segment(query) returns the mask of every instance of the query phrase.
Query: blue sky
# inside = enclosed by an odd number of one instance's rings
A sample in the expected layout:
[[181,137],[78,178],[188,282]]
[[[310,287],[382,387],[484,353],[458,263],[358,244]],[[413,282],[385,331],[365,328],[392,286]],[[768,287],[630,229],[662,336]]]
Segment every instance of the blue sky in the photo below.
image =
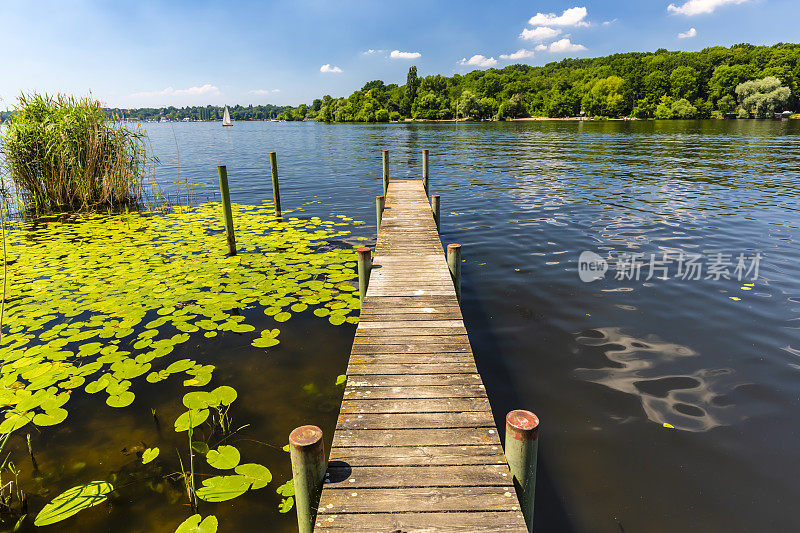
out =
[[767,44],[799,41],[800,0],[710,0],[482,1],[392,0],[352,1],[293,0],[284,2],[175,0],[98,1],[0,0],[0,48],[3,52],[0,68],[0,109],[12,104],[20,91],[64,92],[93,95],[109,105],[122,107],[215,104],[298,104],[326,94],[345,96],[371,79],[403,84],[409,65],[417,65],[420,75],[463,73],[479,68],[500,67],[517,62],[539,65],[569,57],[594,57],[624,51],[698,50],[708,46],[740,43]]

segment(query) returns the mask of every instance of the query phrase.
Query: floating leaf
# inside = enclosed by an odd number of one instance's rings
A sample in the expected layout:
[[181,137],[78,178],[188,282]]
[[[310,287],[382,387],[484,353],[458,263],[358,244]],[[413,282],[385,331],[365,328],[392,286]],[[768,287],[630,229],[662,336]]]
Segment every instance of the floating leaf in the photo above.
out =
[[82,510],[96,505],[106,500],[109,493],[114,490],[113,485],[104,481],[94,481],[87,484],[74,487],[64,492],[55,498],[40,511],[33,523],[37,526],[43,526],[59,522],[77,513]]
[[232,475],[228,476],[218,476],[206,479],[202,481],[203,486],[196,491],[197,497],[205,501],[212,502],[220,502],[229,500],[237,497],[245,493],[248,489],[250,485],[250,481],[246,476],[240,475]]
[[218,469],[231,469],[237,466],[240,461],[240,452],[234,446],[228,445],[221,445],[215,450],[210,450],[205,457],[209,465]]
[[276,490],[277,493],[285,497],[294,496],[295,493],[293,479],[291,479],[286,482],[278,487]]
[[158,447],[148,448],[143,452],[142,457],[142,464],[146,464],[152,461],[159,456],[160,451]]
[[55,408],[44,413],[36,414],[31,421],[38,426],[50,426],[58,424],[65,420],[67,418],[68,414],[67,410],[60,408]]
[[237,394],[236,390],[229,386],[220,386],[215,389],[210,393],[217,401],[223,405],[231,405],[237,398]]
[[129,405],[134,401],[135,397],[134,393],[128,391],[124,391],[119,394],[110,396],[109,396],[106,401],[107,404],[112,407],[119,408],[125,407]]
[[335,383],[336,386],[340,385],[345,384],[347,380],[347,376],[344,374],[337,376]]
[[213,515],[208,516],[201,521],[201,515],[195,514],[190,517],[180,524],[174,533],[216,533],[218,529],[218,519]]
[[176,420],[174,425],[176,433],[186,431],[190,428],[190,418],[191,420],[191,427],[196,427],[204,422],[209,416],[209,409],[202,409],[200,410],[190,410],[180,415]]
[[251,481],[251,490],[256,490],[267,486],[272,479],[272,475],[268,468],[262,465],[253,463],[247,463],[236,466],[234,471],[238,474],[245,476]]
[[294,497],[290,497],[282,499],[279,505],[278,509],[280,513],[286,513],[290,511],[293,507],[294,503]]

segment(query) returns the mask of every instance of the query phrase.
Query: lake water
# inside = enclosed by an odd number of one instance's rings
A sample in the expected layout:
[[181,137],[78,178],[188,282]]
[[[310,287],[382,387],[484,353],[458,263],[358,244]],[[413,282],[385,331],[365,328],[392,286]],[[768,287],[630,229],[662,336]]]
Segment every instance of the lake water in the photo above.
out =
[[[381,190],[381,150],[389,149],[391,177],[419,177],[422,149],[430,149],[431,192],[442,196],[442,242],[463,244],[463,314],[499,428],[510,409],[531,409],[542,419],[535,524],[538,531],[613,532],[738,531],[797,531],[799,522],[792,507],[800,498],[800,212],[800,121],[568,122],[555,121],[478,124],[392,125],[328,125],[312,123],[237,123],[228,130],[215,123],[144,125],[160,163],[156,176],[166,190],[180,190],[178,182],[191,181],[200,200],[216,194],[216,164],[227,163],[232,200],[245,205],[271,200],[268,152],[277,151],[283,208],[304,207],[299,217],[346,215],[365,222],[352,235],[375,239],[374,198]],[[205,504],[200,513],[218,515],[224,532],[267,526],[268,531],[293,531],[295,513],[278,514],[275,487],[290,477],[287,454],[279,450],[292,428],[305,423],[320,424],[330,441],[342,392],[332,384],[345,369],[354,330],[301,314],[282,326],[281,344],[266,355],[245,341],[217,340],[193,343],[186,353],[218,365],[217,373],[249,399],[234,416],[241,424],[250,423],[239,446],[271,469],[276,478],[268,487],[223,504]],[[118,411],[104,406],[33,438],[42,471],[50,469],[62,490],[92,476],[125,469],[132,459],[119,450],[161,438],[162,454],[176,454],[174,436],[153,436],[151,406],[164,413],[166,427],[179,412],[173,400],[181,394],[179,381],[170,392]],[[110,506],[61,524],[62,530],[171,531],[189,513],[177,495],[171,503],[154,489],[143,488]],[[609,266],[604,278],[586,283],[579,275],[578,258],[584,250],[598,254]],[[73,476],[63,456],[89,463]],[[699,279],[687,275],[689,258],[703,269]]]

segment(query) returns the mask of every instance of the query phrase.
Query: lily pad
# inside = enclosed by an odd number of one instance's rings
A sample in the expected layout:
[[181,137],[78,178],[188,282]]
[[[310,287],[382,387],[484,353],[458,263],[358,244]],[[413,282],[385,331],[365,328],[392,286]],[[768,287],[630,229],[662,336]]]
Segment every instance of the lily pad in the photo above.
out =
[[74,515],[80,511],[104,502],[108,494],[114,490],[113,484],[103,481],[94,481],[87,484],[74,487],[64,492],[55,498],[40,511],[33,523],[37,526],[43,526],[59,522]]
[[268,468],[262,465],[253,463],[248,463],[244,464],[241,464],[235,467],[234,471],[238,474],[245,476],[251,481],[251,489],[255,490],[267,486],[272,479],[272,475]]
[[217,476],[203,480],[203,486],[196,491],[197,497],[208,502],[218,502],[227,501],[243,494],[249,489],[251,483],[247,477],[242,475],[232,475],[228,476]]
[[209,409],[202,409],[200,410],[191,410],[184,413],[179,416],[174,423],[175,431],[180,432],[186,431],[191,427],[196,427],[204,422],[209,417]]
[[201,521],[201,515],[196,514],[191,516],[178,526],[175,533],[216,533],[218,529],[218,519],[213,515],[208,516]]
[[148,448],[143,452],[142,457],[142,464],[147,464],[152,461],[159,456],[160,451],[158,447]]
[[209,465],[218,469],[231,469],[237,466],[240,461],[240,452],[234,446],[228,445],[223,445],[214,450],[210,450],[205,457]]

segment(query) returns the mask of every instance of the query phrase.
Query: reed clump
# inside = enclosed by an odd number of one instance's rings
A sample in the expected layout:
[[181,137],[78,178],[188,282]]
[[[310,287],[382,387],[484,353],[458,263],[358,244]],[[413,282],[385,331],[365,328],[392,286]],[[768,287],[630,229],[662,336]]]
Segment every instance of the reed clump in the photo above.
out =
[[101,102],[87,97],[80,98],[64,95],[51,96],[34,93],[20,96],[13,120],[0,139],[0,151],[7,174],[11,177],[19,202],[26,207],[41,210],[85,210],[104,206],[115,207],[135,203],[142,196],[142,185],[148,161],[145,145],[145,133],[114,123],[105,122]]

